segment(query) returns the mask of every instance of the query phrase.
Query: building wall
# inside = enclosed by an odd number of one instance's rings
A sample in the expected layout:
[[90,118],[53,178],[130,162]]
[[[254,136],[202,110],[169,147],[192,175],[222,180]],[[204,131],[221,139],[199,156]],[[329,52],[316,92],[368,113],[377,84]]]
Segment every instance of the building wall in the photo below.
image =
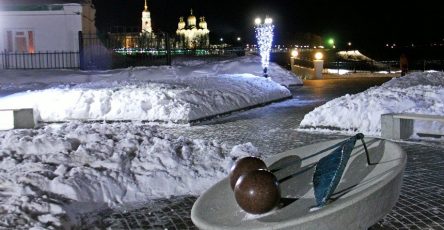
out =
[[95,24],[95,18],[96,10],[88,4],[84,4],[82,8],[82,32],[85,33],[92,34],[96,34],[97,32],[97,30]]
[[88,6],[82,6],[79,4],[71,3],[69,4],[64,4],[62,9],[53,10],[17,11],[0,11],[0,52],[8,49],[7,31],[25,31],[26,35],[31,30],[33,34],[34,52],[75,51],[79,50],[78,32],[83,31],[87,33],[96,33],[94,20],[95,10]]

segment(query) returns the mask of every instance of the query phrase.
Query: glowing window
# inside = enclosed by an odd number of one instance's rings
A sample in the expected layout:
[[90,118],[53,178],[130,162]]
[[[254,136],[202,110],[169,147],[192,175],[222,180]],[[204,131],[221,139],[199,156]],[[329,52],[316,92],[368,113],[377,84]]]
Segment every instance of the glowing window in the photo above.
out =
[[13,31],[9,30],[11,31],[6,31],[6,35],[7,51],[9,52],[30,53],[34,53],[35,51],[34,31]]

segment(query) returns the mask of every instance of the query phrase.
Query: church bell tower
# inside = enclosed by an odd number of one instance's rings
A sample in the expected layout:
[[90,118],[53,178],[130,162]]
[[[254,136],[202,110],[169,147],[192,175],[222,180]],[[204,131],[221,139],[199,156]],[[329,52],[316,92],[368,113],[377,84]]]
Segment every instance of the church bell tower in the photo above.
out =
[[148,10],[147,0],[145,0],[144,11],[142,13],[142,32],[146,32],[150,33],[152,32],[151,21],[150,12]]

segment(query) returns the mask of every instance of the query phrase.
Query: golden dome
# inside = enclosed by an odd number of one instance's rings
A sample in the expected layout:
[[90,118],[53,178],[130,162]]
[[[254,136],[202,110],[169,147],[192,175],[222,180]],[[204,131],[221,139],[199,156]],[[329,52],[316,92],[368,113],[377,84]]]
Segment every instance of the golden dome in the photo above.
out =
[[207,29],[207,22],[205,21],[205,17],[200,17],[199,27],[203,29]]
[[187,20],[188,22],[188,26],[193,27],[197,26],[196,25],[196,21],[197,21],[195,16],[193,15],[193,11],[191,8],[191,14],[188,18]]
[[185,21],[183,19],[185,18],[181,17],[179,18],[178,29],[180,30],[185,28],[186,26]]

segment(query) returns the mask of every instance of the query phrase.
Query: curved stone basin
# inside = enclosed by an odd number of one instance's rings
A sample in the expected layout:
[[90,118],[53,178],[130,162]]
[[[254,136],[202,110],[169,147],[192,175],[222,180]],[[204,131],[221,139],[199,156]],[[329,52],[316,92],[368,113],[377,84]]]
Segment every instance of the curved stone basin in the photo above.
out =
[[240,209],[235,200],[233,192],[230,187],[228,178],[223,179],[200,196],[193,206],[191,214],[192,220],[196,226],[202,229],[340,229],[366,229],[375,223],[390,211],[397,201],[402,181],[402,177],[406,162],[406,155],[399,146],[386,140],[365,138],[372,163],[378,163],[374,165],[367,165],[366,156],[361,142],[356,143],[340,183],[330,201],[326,206],[318,210],[314,209],[315,203],[312,181],[314,170],[314,165],[319,159],[333,151],[332,146],[343,140],[338,140],[318,143],[284,152],[264,160],[267,165],[275,174],[280,182],[281,196],[281,206],[263,215],[255,215],[249,214]]

